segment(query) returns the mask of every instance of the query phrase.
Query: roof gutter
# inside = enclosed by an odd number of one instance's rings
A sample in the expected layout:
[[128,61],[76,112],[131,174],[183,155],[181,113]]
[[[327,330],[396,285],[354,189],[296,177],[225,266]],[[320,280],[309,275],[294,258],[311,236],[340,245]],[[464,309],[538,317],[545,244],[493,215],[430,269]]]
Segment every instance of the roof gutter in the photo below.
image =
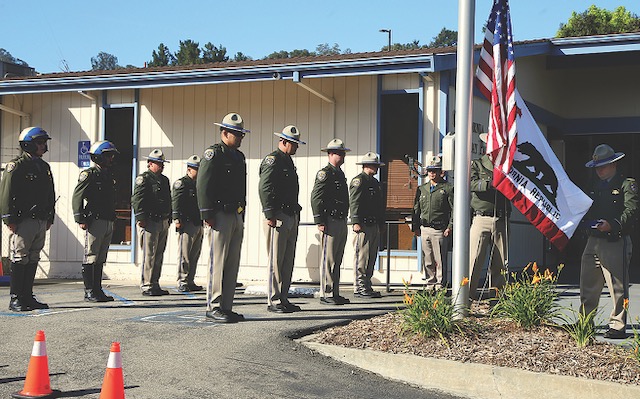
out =
[[0,81],[0,94],[20,94],[54,92],[109,90],[110,89],[128,89],[237,82],[272,81],[276,73],[280,79],[293,80],[293,74],[297,72],[306,78],[347,76],[369,74],[387,74],[413,72],[433,72],[433,55],[423,55],[390,56],[384,57],[302,63],[288,63],[259,66],[200,69],[153,72],[137,72],[107,75],[89,75],[57,77],[53,75],[39,78]]

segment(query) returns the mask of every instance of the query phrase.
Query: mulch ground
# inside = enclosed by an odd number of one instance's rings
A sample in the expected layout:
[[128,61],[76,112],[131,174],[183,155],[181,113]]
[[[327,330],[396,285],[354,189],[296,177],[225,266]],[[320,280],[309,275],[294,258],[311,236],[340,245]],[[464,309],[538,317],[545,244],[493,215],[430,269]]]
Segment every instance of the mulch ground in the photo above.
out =
[[402,315],[398,311],[369,319],[354,321],[347,325],[327,329],[319,334],[317,341],[326,344],[396,353],[401,353],[441,359],[523,369],[529,371],[640,385],[640,364],[632,355],[631,348],[607,343],[597,342],[584,348],[578,348],[567,332],[556,326],[540,326],[526,331],[508,320],[487,317],[485,311],[476,307],[466,322],[474,327],[463,328],[461,333],[457,333],[444,341],[439,338],[425,338],[402,330]]

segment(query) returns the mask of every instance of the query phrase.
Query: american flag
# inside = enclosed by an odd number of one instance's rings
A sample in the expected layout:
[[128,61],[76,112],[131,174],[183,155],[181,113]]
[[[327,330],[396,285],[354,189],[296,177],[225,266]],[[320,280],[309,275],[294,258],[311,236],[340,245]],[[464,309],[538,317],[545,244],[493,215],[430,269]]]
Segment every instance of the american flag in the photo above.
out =
[[476,85],[484,95],[491,103],[487,144],[487,153],[493,162],[495,169],[500,169],[505,175],[510,171],[516,149],[517,133],[516,116],[520,110],[516,107],[515,94],[515,62],[512,39],[512,28],[508,0],[495,0],[488,20],[478,68],[476,74]]

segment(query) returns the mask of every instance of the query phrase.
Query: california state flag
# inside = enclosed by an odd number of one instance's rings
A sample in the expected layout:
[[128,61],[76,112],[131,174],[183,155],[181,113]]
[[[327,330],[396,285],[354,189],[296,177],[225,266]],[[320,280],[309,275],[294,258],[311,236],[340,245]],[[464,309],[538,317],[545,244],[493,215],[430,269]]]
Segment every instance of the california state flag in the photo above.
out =
[[516,89],[515,93],[516,105],[519,110],[517,118],[518,133],[516,150],[511,168],[506,175],[500,168],[494,169],[494,186],[510,200],[538,230],[542,232],[556,247],[562,250],[575,231],[579,223],[592,204],[592,200],[571,181],[534,120],[524,101]]

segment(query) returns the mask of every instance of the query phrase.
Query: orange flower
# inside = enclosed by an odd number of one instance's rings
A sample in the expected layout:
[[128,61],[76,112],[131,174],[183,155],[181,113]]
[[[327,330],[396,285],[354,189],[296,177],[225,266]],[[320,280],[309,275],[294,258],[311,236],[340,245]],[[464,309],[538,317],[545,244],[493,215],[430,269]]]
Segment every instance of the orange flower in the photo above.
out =
[[405,291],[404,296],[404,303],[408,305],[412,305],[413,303],[413,295],[409,296]]
[[533,279],[532,280],[532,284],[536,284],[541,281],[541,277],[538,275],[534,275]]
[[469,282],[469,278],[465,277],[464,277],[462,281],[460,286],[462,287],[463,286],[467,285]]
[[438,301],[437,299],[433,304],[433,308],[434,310],[437,309]]
[[527,271],[531,265],[531,263],[527,264],[527,265],[523,270],[523,272]]
[[532,267],[532,271],[535,273],[539,272],[538,271],[538,269],[537,262],[534,262]]
[[625,298],[623,302],[623,308],[626,310],[628,310],[629,303],[629,299],[627,298]]

